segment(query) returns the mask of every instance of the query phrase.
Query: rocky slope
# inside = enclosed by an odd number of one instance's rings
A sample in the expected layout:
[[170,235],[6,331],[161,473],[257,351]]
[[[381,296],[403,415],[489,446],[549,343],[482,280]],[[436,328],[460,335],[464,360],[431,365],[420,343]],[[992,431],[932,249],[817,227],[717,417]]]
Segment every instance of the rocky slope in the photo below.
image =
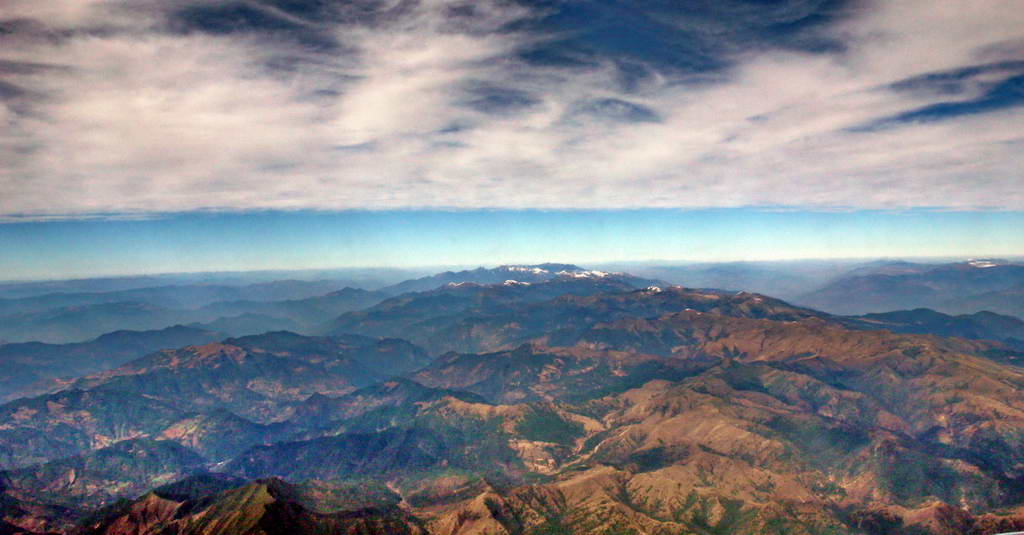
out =
[[348,489],[325,486],[296,486],[277,479],[267,479],[205,495],[179,485],[158,489],[134,501],[109,508],[94,518],[86,520],[76,533],[83,535],[116,535],[130,532],[139,535],[221,535],[333,534],[346,535],[417,535],[425,533],[418,520],[389,501],[390,495],[373,501],[379,502],[360,506],[359,502],[367,499],[365,488]]

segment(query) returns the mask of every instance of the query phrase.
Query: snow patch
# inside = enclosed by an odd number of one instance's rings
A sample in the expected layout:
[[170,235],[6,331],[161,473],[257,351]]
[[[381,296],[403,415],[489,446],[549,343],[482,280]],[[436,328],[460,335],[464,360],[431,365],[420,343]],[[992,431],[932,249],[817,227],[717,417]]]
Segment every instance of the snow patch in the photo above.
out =
[[556,273],[556,275],[575,278],[603,278],[612,275],[611,273],[596,270],[576,271],[567,271],[563,270]]

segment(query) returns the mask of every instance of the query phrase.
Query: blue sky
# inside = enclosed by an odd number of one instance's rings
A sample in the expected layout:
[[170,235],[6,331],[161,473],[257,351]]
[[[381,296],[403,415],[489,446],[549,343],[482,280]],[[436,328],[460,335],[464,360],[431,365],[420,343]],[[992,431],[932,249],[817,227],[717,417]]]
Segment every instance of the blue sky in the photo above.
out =
[[352,266],[395,266],[494,265],[505,263],[556,261],[591,263],[642,260],[691,261],[940,256],[991,256],[1012,254],[1024,250],[1024,212],[807,212],[716,209],[712,210],[565,211],[371,211],[342,213],[274,212],[223,214],[179,214],[144,220],[109,220],[37,222],[0,225],[0,239],[5,249],[0,261],[0,272],[10,279],[224,270],[326,268]]
[[367,264],[474,263],[503,260],[600,260],[1024,253],[1012,232],[1024,209],[1024,15],[1018,0],[937,3],[932,0],[631,0],[170,0],[126,3],[120,0],[6,0],[0,15],[0,266],[13,277],[31,273],[91,273]]

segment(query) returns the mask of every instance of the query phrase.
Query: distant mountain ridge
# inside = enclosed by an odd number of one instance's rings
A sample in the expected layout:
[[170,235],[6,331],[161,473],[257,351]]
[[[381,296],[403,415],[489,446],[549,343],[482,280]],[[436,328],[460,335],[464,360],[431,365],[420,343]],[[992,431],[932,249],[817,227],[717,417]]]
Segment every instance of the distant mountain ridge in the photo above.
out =
[[443,285],[455,283],[499,284],[509,280],[529,283],[546,281],[560,277],[601,277],[612,275],[631,280],[639,287],[666,283],[650,279],[641,280],[641,278],[622,273],[612,273],[585,269],[573,264],[545,263],[532,265],[504,265],[489,269],[481,267],[476,269],[456,272],[449,271],[422,278],[405,281],[380,290],[395,295],[433,290]]
[[[209,328],[214,328],[219,324],[231,323],[234,327],[230,332],[238,335],[253,335],[272,330],[288,330],[289,325],[307,332],[314,331],[342,313],[367,308],[387,299],[391,294],[381,291],[370,291],[347,287],[326,294],[299,299],[275,301],[222,301],[209,304],[197,310],[198,314],[208,317],[218,317],[214,321],[199,325]],[[251,326],[244,324],[247,320],[256,324]],[[276,327],[262,329],[258,327]]]
[[917,308],[929,308],[949,314],[968,314],[985,310],[1024,318],[1024,301],[1018,298],[1024,294],[1024,265],[995,259],[983,259],[936,265],[900,263],[892,265],[884,264],[856,271],[795,299],[796,303],[837,314],[854,314],[876,313]]
[[[548,263],[532,265],[505,265],[494,268],[441,273],[392,285],[382,292],[345,288],[306,297],[279,299],[272,298],[290,295],[301,296],[322,291],[326,282],[290,281],[269,282],[246,286],[188,285],[141,288],[105,293],[50,294],[19,299],[0,299],[0,331],[0,340],[62,343],[89,339],[102,333],[120,329],[148,330],[179,323],[238,336],[277,330],[289,330],[311,334],[331,330],[324,327],[340,314],[366,309],[396,294],[436,290],[454,284],[536,284],[559,280],[584,279],[618,281],[634,288],[669,286],[663,281],[621,273],[585,269],[573,264]],[[792,301],[833,313],[857,314],[925,307],[952,314],[967,314],[985,310],[1014,315],[1024,314],[1024,283],[1023,266],[997,259],[983,259],[949,264],[927,264],[908,262],[874,262],[858,266],[823,288],[797,298]],[[821,277],[838,266],[792,266],[793,273],[788,276],[785,265],[734,263],[704,266],[682,266],[663,272],[708,283],[713,282],[742,289],[745,282],[792,292],[794,286]],[[199,308],[176,308],[187,303]]]
[[[290,280],[286,285],[261,284],[258,289],[227,287],[231,290],[225,293],[221,287],[184,287],[183,295],[175,293],[180,287],[169,287],[108,294],[88,294],[88,298],[96,303],[62,305],[35,311],[34,306],[48,307],[78,297],[59,294],[27,299],[34,305],[25,309],[8,301],[9,309],[28,310],[0,316],[0,340],[64,343],[88,339],[116,329],[150,330],[177,324],[189,324],[197,328],[222,331],[235,335],[259,334],[266,331],[291,329],[312,332],[338,314],[371,306],[386,298],[388,294],[347,287],[300,299],[209,301],[216,297],[277,297],[281,288],[291,288]],[[302,284],[299,295],[324,289],[318,285],[307,286]],[[190,302],[199,308],[167,308],[171,306],[186,306]],[[140,301],[118,301],[130,297],[144,299]]]
[[696,288],[711,288],[729,291],[745,291],[764,294],[788,300],[805,293],[810,289],[819,287],[863,263],[851,261],[763,261],[668,264],[667,265],[642,263],[621,265],[612,265],[607,269],[621,269],[643,277],[663,279],[674,285]]
[[36,342],[18,343],[0,345],[0,401],[6,401],[33,393],[32,388],[45,389],[43,382],[61,377],[69,377],[90,374],[120,365],[160,349],[208,343],[223,338],[222,334],[208,330],[178,325],[159,330],[145,331],[134,331],[124,330],[107,333],[87,342],[64,344],[48,344]]
[[941,336],[953,336],[971,339],[988,340],[1002,342],[1020,351],[1024,351],[1024,321],[1014,316],[1002,315],[986,311],[978,312],[973,314],[951,315],[924,308],[918,309],[866,314],[862,316],[852,317],[846,320],[848,325],[866,329],[883,329],[905,333],[933,334]]
[[181,309],[197,308],[214,302],[236,300],[271,301],[290,299],[301,299],[321,295],[338,289],[335,283],[328,281],[312,281],[282,280],[238,286],[206,284],[172,285],[136,288],[102,292],[55,293],[19,298],[0,299],[0,315],[40,311],[60,307],[94,305],[123,302],[140,302],[164,308]]

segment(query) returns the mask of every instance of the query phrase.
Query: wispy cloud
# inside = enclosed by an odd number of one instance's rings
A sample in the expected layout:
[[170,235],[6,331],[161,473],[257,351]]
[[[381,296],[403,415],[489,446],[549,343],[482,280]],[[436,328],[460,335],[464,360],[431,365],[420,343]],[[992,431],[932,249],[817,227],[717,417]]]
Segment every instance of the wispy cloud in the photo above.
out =
[[[945,4],[912,0],[832,6],[825,22],[815,13],[784,6],[733,18],[705,12],[696,21],[653,9],[595,21],[596,29],[569,19],[560,27],[556,3],[543,8],[504,1],[459,2],[443,1],[354,3],[328,13],[290,9],[267,2],[142,2],[132,6],[106,0],[50,2],[15,1],[4,6],[0,47],[0,214],[43,217],[82,214],[179,212],[199,209],[586,208],[761,206],[884,208],[1024,209],[1024,109],[1020,79],[1024,71],[1024,13],[1014,0]],[[650,39],[668,48],[654,51]]]

